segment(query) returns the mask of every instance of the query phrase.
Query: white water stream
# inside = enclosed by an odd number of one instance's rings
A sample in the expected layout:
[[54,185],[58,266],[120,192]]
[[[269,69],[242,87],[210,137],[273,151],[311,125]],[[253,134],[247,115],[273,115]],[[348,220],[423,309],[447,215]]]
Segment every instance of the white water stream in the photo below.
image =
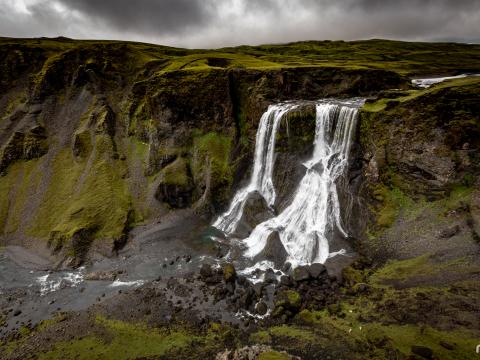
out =
[[[248,238],[243,240],[247,248],[244,256],[252,258],[262,252],[272,231],[278,231],[282,243],[288,254],[287,260],[294,266],[317,262],[324,263],[331,254],[329,250],[329,240],[336,229],[344,236],[348,236],[342,223],[337,181],[340,176],[344,175],[348,164],[348,158],[356,126],[359,102],[324,102],[316,103],[316,125],[313,156],[303,164],[306,168],[306,173],[300,181],[289,205],[278,215],[256,226]],[[257,133],[253,172],[249,185],[237,192],[228,210],[215,221],[213,225],[228,234],[233,232],[242,216],[245,203],[252,191],[259,191],[271,207],[275,201],[275,192],[272,179],[274,160],[275,137],[282,117],[297,106],[290,104],[281,104],[270,107],[261,119]]]
[[262,115],[256,137],[256,141],[253,172],[249,184],[244,188],[239,190],[235,195],[228,210],[223,214],[214,222],[213,226],[228,234],[234,232],[243,213],[244,208],[250,194],[257,191],[263,196],[269,206],[273,206],[275,199],[275,191],[272,178],[274,160],[275,138],[281,120],[284,115],[291,110],[297,107],[297,105],[289,104],[283,104],[279,105],[273,105]]

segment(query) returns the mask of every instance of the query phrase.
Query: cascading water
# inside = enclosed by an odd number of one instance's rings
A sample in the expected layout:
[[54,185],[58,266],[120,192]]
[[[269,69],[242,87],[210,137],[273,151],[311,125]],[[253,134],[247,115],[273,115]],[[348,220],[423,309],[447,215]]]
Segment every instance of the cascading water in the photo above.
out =
[[253,172],[248,185],[236,193],[228,210],[223,214],[214,222],[213,226],[222,231],[229,234],[234,232],[243,213],[244,208],[250,194],[257,191],[263,196],[269,206],[273,206],[275,199],[275,192],[272,179],[274,158],[275,138],[281,120],[284,115],[291,110],[297,107],[297,105],[291,104],[280,104],[278,105],[271,105],[261,118],[258,130],[257,129]]
[[[347,234],[342,223],[337,180],[345,173],[356,124],[359,102],[320,102],[316,104],[316,126],[313,155],[304,165],[307,171],[298,185],[291,202],[280,214],[257,225],[244,242],[246,248],[245,257],[253,258],[262,252],[271,233],[277,230],[281,242],[288,255],[287,260],[294,266],[317,262],[323,263],[331,255],[329,251],[329,240],[336,229],[346,238]],[[272,179],[275,138],[282,117],[297,106],[290,104],[271,106],[262,117],[257,134],[253,175],[248,186],[237,192],[228,211],[217,219],[213,225],[228,234],[233,232],[242,214],[248,194],[253,191],[259,191],[271,207],[275,200],[275,192]]]

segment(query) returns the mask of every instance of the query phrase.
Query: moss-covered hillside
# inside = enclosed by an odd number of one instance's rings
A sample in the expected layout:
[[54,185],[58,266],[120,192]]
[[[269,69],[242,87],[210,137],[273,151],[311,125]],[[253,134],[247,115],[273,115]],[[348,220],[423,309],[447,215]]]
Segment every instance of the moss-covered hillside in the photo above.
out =
[[246,172],[253,148],[256,126],[261,114],[270,103],[287,99],[313,99],[329,96],[367,96],[392,88],[410,89],[410,82],[406,75],[423,74],[451,74],[479,70],[480,47],[471,45],[408,43],[377,40],[357,42],[313,42],[213,50],[187,50],[147,44],[109,41],[78,41],[67,39],[15,39],[1,38],[0,43],[0,237],[2,245],[15,244],[49,250],[63,265],[79,265],[92,247],[108,256],[127,241],[129,229],[136,224],[156,221],[169,211],[186,208],[194,210],[207,218],[224,207],[235,185]]

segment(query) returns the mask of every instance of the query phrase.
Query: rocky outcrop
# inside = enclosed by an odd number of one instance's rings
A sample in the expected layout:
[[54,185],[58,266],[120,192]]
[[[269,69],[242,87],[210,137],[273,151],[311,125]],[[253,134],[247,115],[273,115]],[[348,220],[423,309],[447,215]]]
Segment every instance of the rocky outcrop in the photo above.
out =
[[278,231],[273,231],[268,237],[264,248],[261,253],[257,255],[254,259],[255,262],[266,260],[273,262],[276,268],[281,268],[285,264],[288,254],[280,239]]
[[9,165],[18,160],[29,160],[41,157],[47,153],[48,149],[47,135],[45,129],[41,126],[38,125],[33,127],[25,133],[18,131],[13,133],[13,134],[3,148],[0,161],[0,173],[5,173]]
[[245,203],[244,210],[241,218],[235,230],[233,231],[232,236],[240,238],[246,238],[257,225],[261,223],[274,216],[274,212],[269,207],[262,195],[259,192],[255,191],[249,194],[246,202]]

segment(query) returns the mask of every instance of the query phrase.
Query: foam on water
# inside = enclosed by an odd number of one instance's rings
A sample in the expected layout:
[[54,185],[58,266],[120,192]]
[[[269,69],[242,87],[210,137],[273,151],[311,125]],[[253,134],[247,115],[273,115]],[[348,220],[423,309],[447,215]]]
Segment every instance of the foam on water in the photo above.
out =
[[74,287],[78,285],[84,281],[84,272],[85,268],[81,266],[77,271],[71,272],[55,273],[47,274],[36,278],[37,283],[40,285],[40,295],[43,296],[51,292],[59,290],[62,284],[62,282],[66,283],[70,287]]

